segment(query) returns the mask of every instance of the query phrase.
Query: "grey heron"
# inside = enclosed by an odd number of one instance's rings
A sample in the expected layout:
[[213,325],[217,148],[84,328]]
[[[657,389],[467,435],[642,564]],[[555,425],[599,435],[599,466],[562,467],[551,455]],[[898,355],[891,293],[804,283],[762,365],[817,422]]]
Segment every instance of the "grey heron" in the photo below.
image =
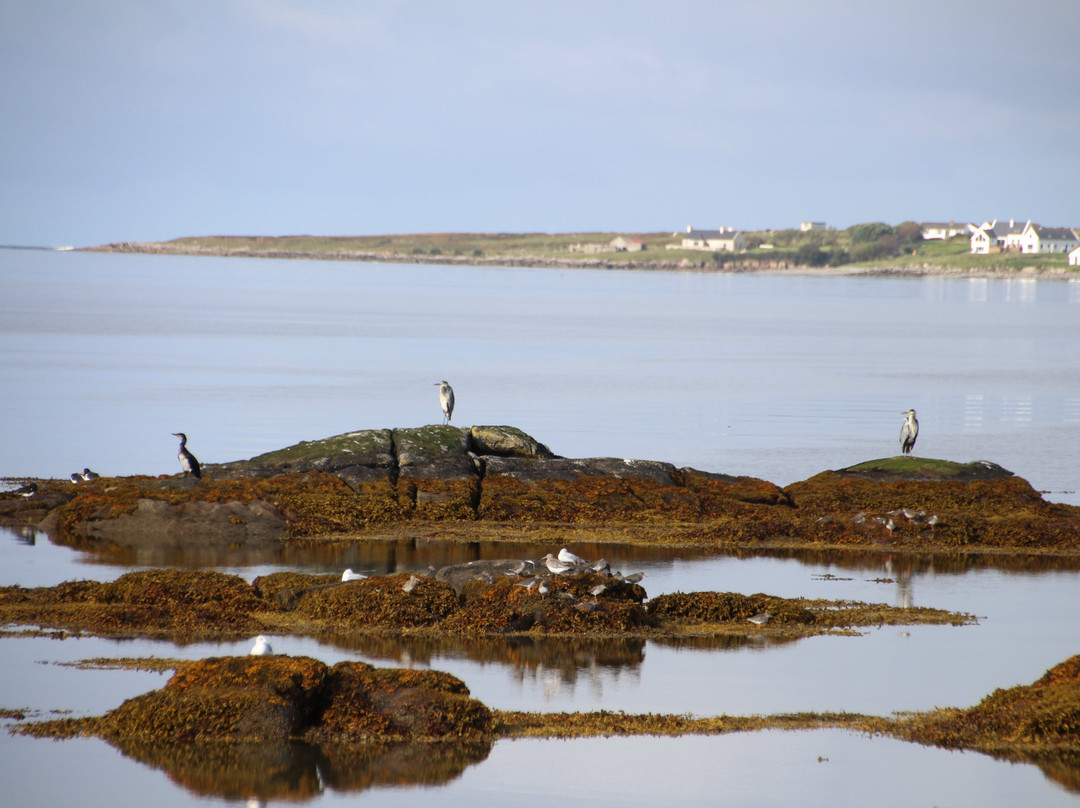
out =
[[903,455],[910,455],[915,444],[919,429],[919,425],[916,416],[916,411],[913,409],[909,409],[900,414],[907,416],[901,429],[899,438]]
[[448,424],[452,418],[455,401],[454,393],[452,388],[446,380],[444,380],[434,384],[440,387],[439,392],[439,399],[441,408],[444,414],[444,424]]
[[178,454],[178,458],[185,477],[190,474],[196,478],[201,478],[201,470],[199,462],[194,456],[186,447],[187,439],[185,433],[171,433],[180,439]]

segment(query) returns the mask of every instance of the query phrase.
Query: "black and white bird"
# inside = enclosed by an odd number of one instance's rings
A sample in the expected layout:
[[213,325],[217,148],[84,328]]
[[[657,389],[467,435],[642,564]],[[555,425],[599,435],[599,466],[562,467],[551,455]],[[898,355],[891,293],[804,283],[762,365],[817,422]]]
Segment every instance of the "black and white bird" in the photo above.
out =
[[447,381],[444,380],[434,384],[439,388],[439,400],[442,411],[444,415],[444,424],[448,424],[452,418],[455,401],[454,391]]
[[914,409],[910,409],[900,414],[907,416],[902,426],[899,437],[903,455],[910,455],[918,436],[919,426]]
[[88,468],[84,468],[80,473],[80,476],[83,481],[91,481],[98,478],[100,475],[94,472]]
[[178,458],[182,469],[185,476],[190,474],[196,478],[201,478],[201,468],[199,462],[191,452],[186,448],[187,436],[183,433],[171,433],[180,439],[178,454]]
[[70,477],[71,482],[76,484],[82,481],[83,479],[80,473],[76,472],[71,474]]
[[38,486],[34,481],[15,490],[15,493],[27,499],[28,499],[36,494],[38,490]]

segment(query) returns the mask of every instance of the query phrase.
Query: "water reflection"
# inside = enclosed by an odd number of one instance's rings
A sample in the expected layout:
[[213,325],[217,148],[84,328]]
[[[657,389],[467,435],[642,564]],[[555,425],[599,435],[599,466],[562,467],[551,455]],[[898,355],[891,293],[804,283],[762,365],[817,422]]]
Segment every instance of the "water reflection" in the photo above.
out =
[[453,659],[506,666],[512,681],[520,684],[539,683],[546,698],[556,698],[564,688],[572,689],[582,684],[599,693],[606,682],[618,684],[621,677],[636,680],[645,657],[646,640],[639,638],[550,638],[526,636],[461,638],[365,637],[329,633],[316,636],[318,641],[347,650],[357,651],[373,662],[405,667],[428,666],[439,660]]
[[360,792],[374,788],[414,785],[435,786],[455,780],[469,766],[487,759],[491,749],[491,742],[351,745],[263,744],[170,744],[148,743],[140,738],[112,742],[124,755],[152,768],[164,771],[171,780],[195,795],[247,801],[252,804],[273,800],[304,801],[317,797],[325,791]]

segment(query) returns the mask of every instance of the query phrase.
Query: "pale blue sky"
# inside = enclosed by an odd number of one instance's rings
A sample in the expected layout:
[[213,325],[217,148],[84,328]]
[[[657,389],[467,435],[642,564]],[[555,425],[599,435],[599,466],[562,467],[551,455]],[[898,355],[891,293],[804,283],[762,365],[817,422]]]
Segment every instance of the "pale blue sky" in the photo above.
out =
[[984,0],[694,2],[675,0],[469,1],[195,0],[143,3],[114,0],[4,0],[0,5],[0,244],[82,245],[206,234],[360,234],[439,231],[649,231],[725,225],[749,229],[789,227],[809,218],[844,227],[861,221],[1031,219],[1050,226],[1080,226],[1080,46],[1080,2],[1039,0],[1021,4]]

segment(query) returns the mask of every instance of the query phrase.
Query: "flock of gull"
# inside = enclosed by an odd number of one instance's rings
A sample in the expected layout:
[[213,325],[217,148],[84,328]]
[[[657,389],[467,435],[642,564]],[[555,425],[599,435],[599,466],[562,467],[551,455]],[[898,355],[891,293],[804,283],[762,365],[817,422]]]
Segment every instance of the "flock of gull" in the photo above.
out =
[[[570,591],[552,586],[558,576],[568,575],[591,574],[605,576],[613,582],[620,581],[629,584],[638,584],[646,575],[642,572],[625,575],[618,571],[613,571],[608,560],[587,561],[564,547],[557,554],[549,553],[537,561],[525,560],[505,563],[502,574],[517,581],[515,585],[544,597],[550,595],[567,600],[575,600],[575,596]],[[584,612],[600,609],[599,597],[610,587],[612,583],[598,583],[587,589],[592,600],[574,604],[574,608]],[[434,577],[435,567],[429,567],[421,574],[412,573],[400,588],[406,595],[412,595],[424,579]],[[248,655],[258,656],[274,654],[265,635],[258,635]],[[341,576],[341,584],[367,579],[366,575],[346,567]],[[495,583],[496,578],[489,569],[483,568],[475,572],[475,577],[489,584]],[[757,625],[763,625],[771,617],[766,612],[747,619]]]

